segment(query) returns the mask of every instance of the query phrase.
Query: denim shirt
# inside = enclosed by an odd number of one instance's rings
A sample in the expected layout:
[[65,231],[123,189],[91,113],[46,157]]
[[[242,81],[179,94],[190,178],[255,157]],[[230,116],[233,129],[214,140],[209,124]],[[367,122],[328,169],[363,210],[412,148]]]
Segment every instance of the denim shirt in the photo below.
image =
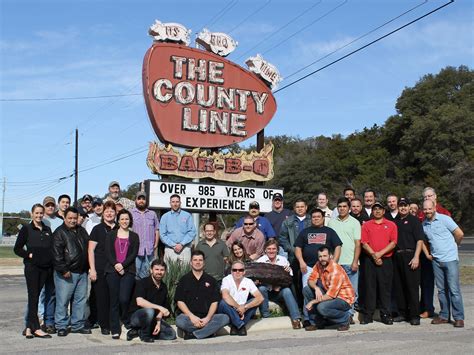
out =
[[422,222],[423,228],[431,247],[431,253],[436,261],[447,262],[458,260],[458,247],[452,233],[458,226],[451,217],[438,213],[436,213],[433,221],[426,219]]

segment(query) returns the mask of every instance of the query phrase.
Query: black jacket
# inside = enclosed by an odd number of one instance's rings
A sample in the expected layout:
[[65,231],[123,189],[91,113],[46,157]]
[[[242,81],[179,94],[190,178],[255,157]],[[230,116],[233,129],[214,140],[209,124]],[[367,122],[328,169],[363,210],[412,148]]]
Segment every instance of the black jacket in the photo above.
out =
[[[129,240],[130,244],[128,248],[126,258],[122,264],[124,268],[125,272],[135,274],[136,270],[135,260],[138,253],[140,240],[138,234],[130,230],[129,233]],[[117,238],[117,234],[118,230],[113,230],[108,233],[106,238],[105,253],[107,258],[107,262],[105,268],[105,273],[112,273],[116,272],[114,267],[117,261],[115,250],[115,242]]]
[[[32,264],[42,268],[50,268],[53,264],[53,255],[52,251],[53,247],[53,235],[50,228],[42,222],[42,228],[41,230],[36,227],[32,221],[31,223],[24,225],[20,231],[14,247],[15,254],[23,258],[24,264]],[[30,253],[32,254],[32,259],[28,258]]]
[[55,270],[62,274],[67,272],[82,273],[87,272],[88,268],[88,243],[89,237],[86,231],[83,227],[79,226],[73,229],[68,229],[64,223],[54,231],[53,238],[53,250],[54,266]]

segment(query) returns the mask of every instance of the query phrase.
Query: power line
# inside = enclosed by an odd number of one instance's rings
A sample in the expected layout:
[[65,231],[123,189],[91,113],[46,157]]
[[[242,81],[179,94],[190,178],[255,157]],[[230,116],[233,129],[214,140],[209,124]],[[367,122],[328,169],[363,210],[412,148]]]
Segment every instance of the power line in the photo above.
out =
[[5,102],[14,102],[37,101],[60,101],[83,100],[98,99],[111,98],[120,97],[133,96],[142,95],[141,93],[137,93],[135,94],[117,94],[111,95],[89,96],[70,97],[50,98],[29,98],[7,99],[0,99],[0,101]]
[[272,0],[268,0],[268,1],[256,10],[252,12],[240,22],[229,31],[226,33],[230,34],[238,28],[249,19],[258,13],[266,7],[272,2]]
[[401,26],[394,30],[384,35],[353,51],[322,67],[284,86],[274,92],[275,94],[303,80],[313,75],[334,64],[362,50],[391,35],[412,24],[417,22],[426,17],[438,11],[454,2],[454,0],[449,0],[451,1],[417,18],[402,26]]
[[232,8],[236,5],[238,1],[237,0],[233,0],[229,3],[220,11],[209,20],[207,24],[206,24],[201,28],[205,28],[209,26],[210,26],[215,23],[221,18]]
[[255,45],[238,57],[237,60],[241,59],[243,57],[261,44],[265,42],[269,39],[271,38],[297,20],[306,14],[321,3],[322,1],[323,0],[319,0],[318,2],[312,5],[299,14],[274,32],[267,36]]
[[265,54],[276,48],[280,46],[298,34],[302,32],[330,14],[346,4],[347,4],[348,0],[344,0],[344,1],[314,20],[299,30],[293,33],[275,45],[263,52],[263,54]]
[[340,47],[318,59],[298,70],[289,75],[283,77],[287,79],[297,74],[311,66],[328,57],[342,49],[350,45],[371,34],[390,23],[396,20],[423,5],[429,1],[425,0],[424,2],[417,5],[384,23],[360,36],[353,40]]

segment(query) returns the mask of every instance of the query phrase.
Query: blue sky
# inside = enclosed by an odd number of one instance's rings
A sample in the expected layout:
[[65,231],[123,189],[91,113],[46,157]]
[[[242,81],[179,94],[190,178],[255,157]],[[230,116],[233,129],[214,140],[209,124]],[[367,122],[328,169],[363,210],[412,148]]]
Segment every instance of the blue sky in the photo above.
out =
[[[278,68],[284,79],[280,86],[324,65],[448,1],[398,0],[353,0],[293,1],[271,0],[195,1],[45,0],[39,1],[1,0],[0,67],[1,77],[0,90],[2,99],[78,97],[141,93],[141,74],[143,57],[153,40],[147,35],[148,27],[156,20],[181,23],[196,33],[206,26],[212,31],[226,32],[239,42],[239,48],[227,58],[242,65],[247,57],[260,53]],[[27,209],[47,195],[74,194],[73,178],[58,180],[74,172],[74,128],[79,128],[80,157],[79,194],[104,195],[111,180],[119,180],[123,186],[154,177],[146,166],[146,151],[101,167],[95,166],[144,150],[149,142],[155,140],[142,97],[138,95],[106,99],[67,101],[1,101],[1,163],[0,178],[6,177],[5,212]],[[424,74],[435,73],[446,66],[473,65],[473,1],[457,1],[435,14],[277,94],[278,112],[265,130],[266,135],[292,135],[302,137],[339,134],[346,135],[374,124],[381,124],[395,112],[395,103],[403,88],[413,86]],[[291,74],[418,4],[418,8],[383,28],[328,57],[297,75]],[[299,15],[298,19],[279,32],[281,27]],[[227,5],[230,10],[217,16]],[[321,16],[342,4],[327,16]]]

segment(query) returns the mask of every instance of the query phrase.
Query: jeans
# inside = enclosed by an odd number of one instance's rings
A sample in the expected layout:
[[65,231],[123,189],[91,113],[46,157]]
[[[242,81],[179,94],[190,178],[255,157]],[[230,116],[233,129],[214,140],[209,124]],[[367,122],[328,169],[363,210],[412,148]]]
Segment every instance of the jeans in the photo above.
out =
[[234,308],[229,305],[222,299],[219,303],[218,312],[226,314],[229,317],[231,325],[235,326],[238,329],[240,329],[246,325],[256,313],[257,307],[250,308],[245,312],[243,320],[241,319],[239,314]]
[[[334,299],[326,301],[321,302],[313,306],[312,310],[309,311],[310,319],[311,324],[324,325],[325,321],[338,325],[344,325],[348,324],[351,313],[351,306],[345,301],[339,298],[334,298]],[[304,295],[306,303],[307,303],[315,298],[314,291],[307,285],[303,290]]]
[[153,254],[140,256],[140,255],[137,256],[135,261],[136,267],[136,273],[137,279],[141,279],[145,278],[149,276],[149,272],[150,264],[154,258],[153,252]]
[[160,340],[172,340],[176,339],[176,333],[172,327],[162,320],[160,322],[160,331],[157,336],[153,336],[152,334],[157,322],[155,314],[155,310],[150,308],[141,308],[133,313],[130,319],[130,324],[132,328],[139,329],[139,333],[140,339],[149,338],[156,338]]
[[[308,286],[308,280],[313,270],[312,267],[307,266],[307,272],[303,274],[302,272],[302,287],[303,289]],[[308,311],[306,308],[306,306],[307,302],[305,297],[304,297],[303,306],[303,316],[304,320],[309,320],[309,316]],[[304,292],[303,291],[303,296],[304,296]]]
[[[70,325],[72,330],[78,330],[84,327],[87,296],[87,287],[88,283],[87,278],[87,273],[71,273],[70,278],[65,278],[59,272],[55,271],[54,274],[54,279],[56,294],[55,325],[57,329],[65,329]],[[72,309],[70,317],[68,311],[71,300],[72,300]]]
[[451,307],[454,320],[464,320],[464,312],[463,301],[460,287],[459,276],[459,264],[458,260],[447,262],[442,262],[433,260],[433,268],[436,285],[438,289],[438,296],[440,304],[440,308],[439,317],[448,320],[450,319]]
[[179,314],[176,319],[176,326],[185,332],[191,333],[198,339],[203,339],[208,337],[212,335],[225,326],[229,324],[229,317],[224,314],[214,314],[208,324],[202,328],[195,327],[188,316],[183,314]]
[[126,325],[128,322],[128,310],[135,282],[135,275],[128,273],[121,275],[116,272],[106,274],[106,279],[109,291],[110,313],[110,329],[113,334],[121,334],[121,328],[120,321]]
[[355,312],[354,308],[357,303],[358,295],[358,288],[359,272],[357,271],[353,271],[351,267],[351,265],[341,265],[342,267],[345,271],[348,276],[352,286],[355,292],[355,297],[354,304],[352,305],[350,313],[352,317],[353,316]]
[[259,291],[263,294],[264,300],[260,306],[260,312],[263,318],[267,318],[270,314],[269,309],[269,299],[277,302],[283,300],[285,304],[289,314],[292,320],[301,319],[301,315],[299,311],[298,306],[292,292],[289,287],[283,288],[278,291],[270,290],[268,286],[259,286]]

